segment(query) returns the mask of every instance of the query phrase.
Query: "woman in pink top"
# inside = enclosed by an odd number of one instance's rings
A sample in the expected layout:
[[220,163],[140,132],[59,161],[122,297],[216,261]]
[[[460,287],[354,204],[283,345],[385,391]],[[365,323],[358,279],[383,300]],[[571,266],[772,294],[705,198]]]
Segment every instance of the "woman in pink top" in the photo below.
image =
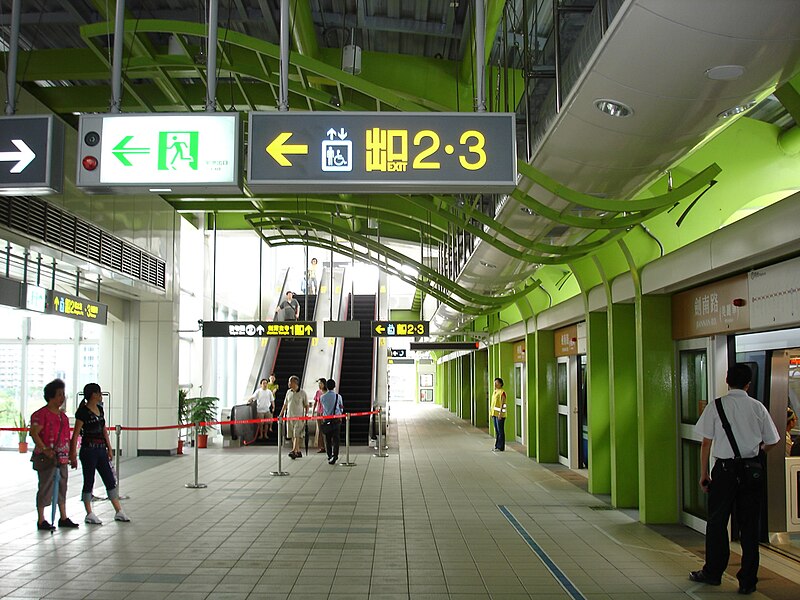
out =
[[[43,454],[49,457],[56,456],[56,464],[48,468],[37,471],[39,483],[36,501],[38,514],[37,529],[47,531],[55,530],[55,525],[47,522],[44,516],[44,510],[52,501],[56,468],[60,470],[60,480],[58,494],[58,504],[61,517],[58,522],[59,528],[75,528],[79,526],[68,518],[66,510],[66,499],[68,472],[70,433],[68,417],[62,412],[61,408],[65,400],[65,382],[56,378],[44,387],[44,398],[48,404],[32,414],[30,434],[35,443],[34,454]],[[73,469],[78,465],[73,464]]]

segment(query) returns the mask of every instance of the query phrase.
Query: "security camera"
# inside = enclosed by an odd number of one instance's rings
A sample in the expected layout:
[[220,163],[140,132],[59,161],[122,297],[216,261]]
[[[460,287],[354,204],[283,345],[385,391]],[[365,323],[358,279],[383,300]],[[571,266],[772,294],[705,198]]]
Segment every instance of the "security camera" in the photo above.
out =
[[203,319],[198,319],[198,326],[202,328],[204,322]]

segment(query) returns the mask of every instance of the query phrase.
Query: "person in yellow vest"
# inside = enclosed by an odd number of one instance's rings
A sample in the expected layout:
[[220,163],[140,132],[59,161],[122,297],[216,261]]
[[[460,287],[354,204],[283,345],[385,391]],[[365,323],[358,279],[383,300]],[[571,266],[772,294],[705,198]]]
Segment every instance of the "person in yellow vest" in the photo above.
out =
[[503,388],[504,383],[502,378],[497,377],[494,381],[494,389],[492,397],[491,414],[496,436],[495,446],[492,452],[500,452],[504,451],[505,445],[505,434],[504,430],[507,411],[506,398],[506,394]]

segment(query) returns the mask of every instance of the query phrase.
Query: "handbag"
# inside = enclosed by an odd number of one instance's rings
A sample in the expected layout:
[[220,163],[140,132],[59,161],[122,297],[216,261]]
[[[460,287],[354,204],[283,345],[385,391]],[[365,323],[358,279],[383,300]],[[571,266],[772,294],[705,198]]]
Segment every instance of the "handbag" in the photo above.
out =
[[33,452],[31,459],[33,471],[46,471],[57,466],[58,464],[58,455],[55,449],[59,446],[62,429],[63,420],[59,414],[59,429],[53,455],[49,456],[42,452],[38,453]]
[[747,458],[742,458],[730,424],[724,411],[722,405],[721,398],[716,398],[715,404],[724,429],[734,453],[734,463],[739,483],[748,487],[759,487],[765,480],[765,471],[759,457]]

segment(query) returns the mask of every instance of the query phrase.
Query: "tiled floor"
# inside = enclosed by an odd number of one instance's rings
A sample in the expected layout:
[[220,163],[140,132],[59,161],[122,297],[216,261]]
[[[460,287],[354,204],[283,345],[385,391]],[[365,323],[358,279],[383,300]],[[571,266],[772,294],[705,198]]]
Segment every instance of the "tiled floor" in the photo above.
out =
[[[188,490],[183,484],[193,479],[192,457],[134,459],[123,463],[122,491],[132,496],[124,503],[132,523],[115,523],[109,503],[98,503],[97,513],[107,524],[47,534],[35,531],[34,474],[20,455],[0,453],[4,481],[0,494],[0,596],[12,598],[185,599],[451,599],[647,599],[666,600],[736,597],[735,579],[728,577],[718,589],[688,582],[687,572],[702,565],[699,557],[621,512],[607,509],[603,502],[517,452],[491,453],[492,440],[436,406],[398,406],[392,408],[388,458],[377,458],[365,447],[354,452],[357,467],[330,466],[317,453],[283,465],[289,477],[270,477],[276,465],[275,448],[202,449],[200,479],[208,489]],[[753,598],[800,598],[800,586],[762,567],[760,590]],[[79,472],[70,476],[70,509],[73,517],[81,516]],[[791,576],[796,569],[790,565],[783,570]]]

